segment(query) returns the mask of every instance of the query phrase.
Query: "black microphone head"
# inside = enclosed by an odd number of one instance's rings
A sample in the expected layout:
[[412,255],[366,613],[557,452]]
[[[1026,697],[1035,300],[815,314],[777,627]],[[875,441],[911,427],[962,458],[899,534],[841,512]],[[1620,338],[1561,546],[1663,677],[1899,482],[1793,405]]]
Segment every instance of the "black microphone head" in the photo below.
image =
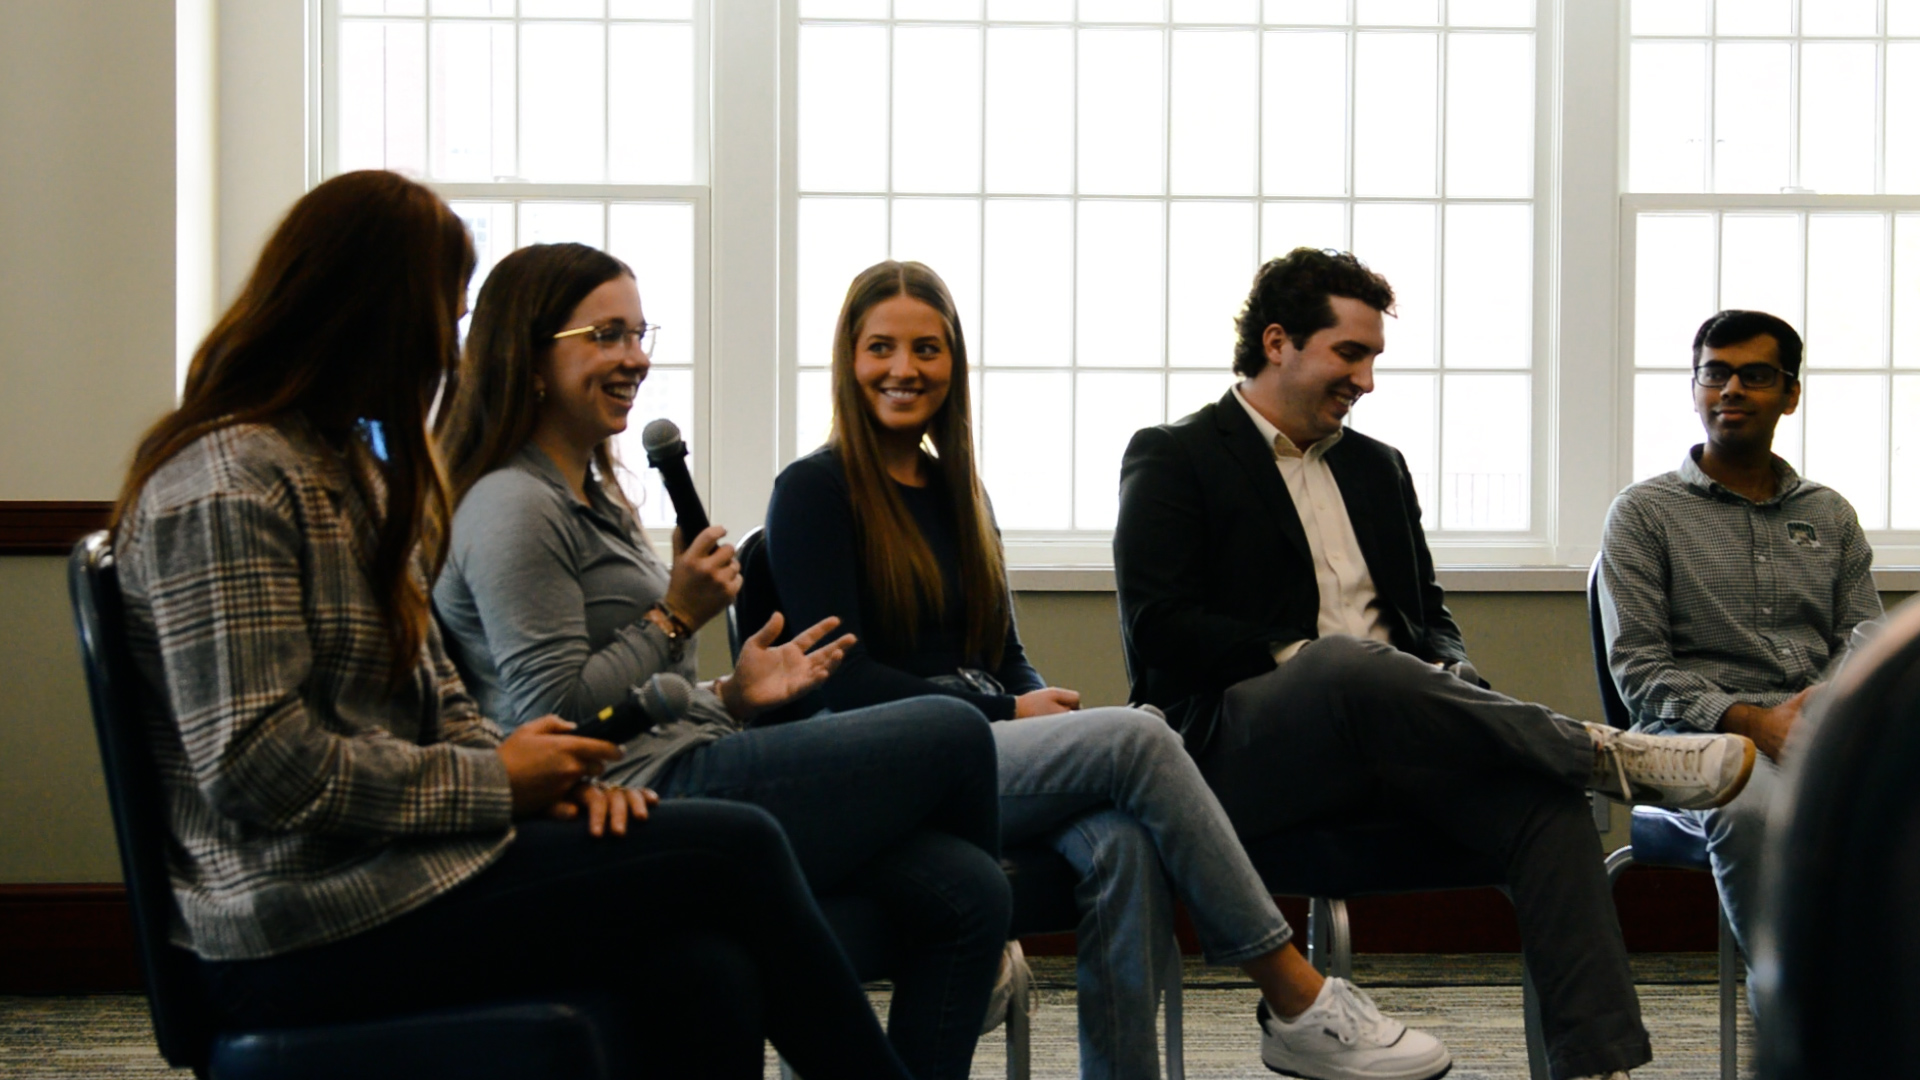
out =
[[683,718],[692,710],[693,686],[686,678],[674,672],[663,672],[652,677],[640,692],[644,709],[655,723],[667,723]]
[[670,419],[658,418],[646,424],[642,431],[642,443],[650,463],[658,467],[659,463],[666,458],[686,455],[686,450],[682,436],[677,426]]

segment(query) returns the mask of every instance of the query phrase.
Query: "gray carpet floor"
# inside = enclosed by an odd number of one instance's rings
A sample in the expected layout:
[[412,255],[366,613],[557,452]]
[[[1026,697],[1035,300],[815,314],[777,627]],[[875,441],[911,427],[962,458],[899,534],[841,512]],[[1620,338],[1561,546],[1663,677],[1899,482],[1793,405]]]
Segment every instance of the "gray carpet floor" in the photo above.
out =
[[[1454,1055],[1456,1080],[1521,1080],[1527,1076],[1517,958],[1510,956],[1399,956],[1358,957],[1355,976],[1384,1010],[1445,1040]],[[77,1077],[105,1080],[163,1077],[186,1080],[188,1072],[169,1070],[154,1049],[144,998],[134,994],[60,997],[0,997],[0,1076],[18,1080]],[[1655,1047],[1656,1061],[1634,1074],[1637,1080],[1708,1080],[1718,1075],[1717,1009],[1712,955],[1637,956],[1634,961],[1643,1014]],[[1260,1064],[1253,1015],[1258,993],[1238,972],[1189,963],[1184,994],[1186,1073],[1192,1079],[1272,1077]],[[1067,1080],[1077,1076],[1072,965],[1066,958],[1034,958],[1038,1002],[1031,1027],[1035,1080]],[[977,1079],[1005,1077],[1005,1035],[997,1031],[982,1039],[973,1074]],[[1741,999],[1742,1074],[1750,1075],[1752,1033]],[[883,987],[874,992],[876,1007],[885,1010],[887,993]],[[769,1056],[768,1077],[778,1075]]]

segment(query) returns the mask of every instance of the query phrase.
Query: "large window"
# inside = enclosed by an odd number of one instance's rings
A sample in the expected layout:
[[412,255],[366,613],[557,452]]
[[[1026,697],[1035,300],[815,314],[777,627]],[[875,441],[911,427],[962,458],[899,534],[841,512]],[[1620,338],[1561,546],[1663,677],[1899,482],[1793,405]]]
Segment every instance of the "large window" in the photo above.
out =
[[955,293],[976,367],[980,458],[1000,522],[1011,534],[1069,539],[1112,528],[1120,453],[1133,432],[1215,400],[1229,387],[1233,323],[1259,261],[1302,244],[1352,249],[1391,280],[1400,298],[1373,394],[1356,408],[1353,423],[1400,446],[1416,474],[1430,525],[1446,531],[1523,532],[1535,527],[1536,250],[1536,32],[1533,0],[903,0],[798,0],[796,247],[789,263],[796,278],[789,353],[796,399],[793,453],[805,453],[826,434],[831,328],[850,277],[881,258],[917,259],[939,270]]
[[1760,308],[1782,316],[1804,333],[1806,349],[1801,410],[1782,424],[1775,447],[1789,462],[1848,496],[1885,556],[1910,551],[1920,529],[1920,202],[1920,1],[1894,0],[1633,0],[1629,21],[1628,193],[1622,201],[1622,229],[1632,258],[1622,259],[1631,331],[1623,337],[1632,358],[1633,474],[1636,479],[1672,469],[1701,434],[1688,389],[1691,336],[1707,314],[1724,307]]
[[[527,243],[574,241],[605,249],[634,268],[648,320],[659,324],[652,369],[633,412],[637,420],[669,416],[697,447],[708,337],[707,297],[701,285],[707,260],[706,70],[702,14],[694,0],[328,0],[335,6],[326,71],[325,160],[329,173],[364,168],[391,168],[432,182],[470,225],[481,262],[473,281],[476,290],[498,258]],[[651,525],[669,520],[656,477],[642,466],[637,422],[624,438],[629,485]]]

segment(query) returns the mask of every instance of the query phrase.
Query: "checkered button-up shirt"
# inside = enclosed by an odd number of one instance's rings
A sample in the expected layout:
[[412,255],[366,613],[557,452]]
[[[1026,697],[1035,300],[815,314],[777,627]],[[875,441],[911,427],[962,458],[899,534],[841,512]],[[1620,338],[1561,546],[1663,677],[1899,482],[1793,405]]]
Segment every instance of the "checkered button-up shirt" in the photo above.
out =
[[1601,598],[1610,669],[1637,726],[1654,730],[1715,730],[1725,711],[1736,702],[1772,707],[1812,684],[1845,648],[1855,627],[1882,614],[1870,572],[1873,555],[1851,505],[1831,488],[1803,479],[1779,457],[1773,459],[1778,480],[1775,496],[1757,504],[1715,482],[1699,468],[1697,445],[1678,470],[1632,485],[1617,497],[1607,516],[1601,559]]
[[155,691],[145,723],[162,778],[171,835],[169,866],[180,915],[173,940],[212,961],[256,958],[352,936],[435,898],[490,865],[512,840],[510,790],[494,727],[479,716],[433,631],[407,684],[397,693],[388,683],[389,643],[360,552],[373,550],[374,521],[344,463],[303,421],[241,426],[205,435],[154,473],[118,532],[116,546],[134,660]]

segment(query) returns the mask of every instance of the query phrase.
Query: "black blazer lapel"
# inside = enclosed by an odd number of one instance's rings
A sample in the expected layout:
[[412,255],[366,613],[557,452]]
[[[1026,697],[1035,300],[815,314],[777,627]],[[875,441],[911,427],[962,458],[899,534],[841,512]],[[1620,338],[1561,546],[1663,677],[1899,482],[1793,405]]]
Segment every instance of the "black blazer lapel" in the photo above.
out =
[[1246,471],[1249,482],[1264,504],[1269,520],[1276,524],[1280,533],[1294,546],[1299,556],[1311,565],[1311,552],[1297,509],[1275,462],[1272,450],[1248,416],[1234,391],[1230,388],[1214,409],[1215,421],[1227,453]]

